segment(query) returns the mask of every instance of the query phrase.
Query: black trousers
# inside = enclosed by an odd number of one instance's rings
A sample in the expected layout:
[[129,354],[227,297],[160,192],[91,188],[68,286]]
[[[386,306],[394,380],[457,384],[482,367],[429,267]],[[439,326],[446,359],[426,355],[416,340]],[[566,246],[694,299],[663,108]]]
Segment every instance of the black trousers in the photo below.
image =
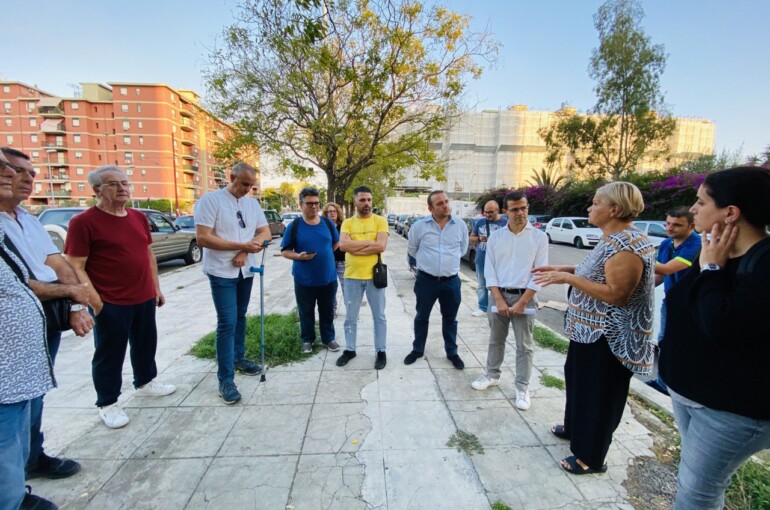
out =
[[611,351],[604,336],[597,341],[588,345],[570,341],[565,367],[566,395],[564,426],[570,438],[570,449],[576,457],[593,469],[602,469],[612,439],[612,435],[620,423],[627,399],[632,373],[622,365]]
[[121,392],[122,378],[122,371],[127,345],[131,345],[130,356],[134,378],[133,385],[137,388],[153,380],[157,375],[155,360],[157,344],[157,335],[155,315],[156,311],[156,301],[154,298],[144,303],[133,305],[116,305],[105,302],[102,310],[95,320],[94,336],[95,350],[92,362],[92,375],[97,395],[96,405],[100,407],[110,405],[116,402]]

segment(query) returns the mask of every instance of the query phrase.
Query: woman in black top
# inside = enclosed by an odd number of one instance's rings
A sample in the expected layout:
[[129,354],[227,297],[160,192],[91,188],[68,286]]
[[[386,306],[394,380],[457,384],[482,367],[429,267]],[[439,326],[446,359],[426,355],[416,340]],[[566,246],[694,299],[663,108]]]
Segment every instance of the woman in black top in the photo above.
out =
[[675,509],[722,509],[725,491],[734,472],[752,454],[770,446],[770,317],[767,307],[770,302],[770,240],[766,228],[770,221],[770,170],[753,167],[739,167],[709,174],[697,194],[697,201],[692,209],[696,229],[703,234],[700,266],[695,266],[666,294],[667,320],[661,348],[660,371],[671,393],[676,420],[681,436],[682,450],[677,480],[678,490]]
[[[333,202],[327,202],[322,211],[322,215],[329,218],[336,226],[339,234],[342,223],[345,218],[344,210],[337,204]],[[344,287],[345,257],[345,253],[338,248],[334,252],[334,256],[339,283],[339,286],[342,290],[344,300]],[[337,301],[335,295],[334,310],[334,316],[337,317]]]

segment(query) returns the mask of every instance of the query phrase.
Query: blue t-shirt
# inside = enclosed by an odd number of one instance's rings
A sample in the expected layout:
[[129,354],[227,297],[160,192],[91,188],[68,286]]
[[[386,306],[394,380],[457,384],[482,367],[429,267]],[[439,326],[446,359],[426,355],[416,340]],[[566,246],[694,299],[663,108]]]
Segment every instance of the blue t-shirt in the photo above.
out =
[[[485,217],[474,221],[472,233],[479,236],[484,236],[488,238],[494,231],[507,226],[508,220],[506,216],[502,215],[496,221],[488,221]],[[486,242],[479,241],[476,246],[476,260],[477,262],[485,257],[486,249]],[[487,228],[487,222],[489,228]]]
[[330,284],[337,279],[336,268],[332,246],[339,242],[339,234],[336,227],[329,228],[330,220],[320,216],[321,221],[316,225],[308,225],[301,216],[291,222],[284,234],[281,246],[282,250],[290,244],[292,237],[292,229],[298,228],[293,249],[296,253],[307,252],[316,252],[315,258],[307,261],[293,261],[292,274],[297,284],[304,286],[322,286]]
[[[676,259],[686,264],[689,268],[693,263],[700,252],[701,248],[701,239],[699,235],[693,231],[690,236],[678,246],[674,247],[673,239],[669,238],[664,240],[659,247],[657,258],[657,262],[664,264],[672,260]],[[675,273],[664,276],[663,284],[665,292],[668,293],[671,287],[686,274],[687,270],[686,268]]]

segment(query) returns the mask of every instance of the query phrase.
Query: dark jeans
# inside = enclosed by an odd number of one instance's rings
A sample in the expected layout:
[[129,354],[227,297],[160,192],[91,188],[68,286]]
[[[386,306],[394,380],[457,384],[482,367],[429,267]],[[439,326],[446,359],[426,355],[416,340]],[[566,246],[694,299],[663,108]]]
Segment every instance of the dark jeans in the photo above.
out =
[[[30,431],[30,448],[29,459],[27,462],[27,469],[32,469],[36,467],[38,459],[43,450],[44,435],[41,429],[43,408],[44,404],[44,395],[42,395],[30,401],[31,424]],[[52,364],[54,363],[60,345],[61,337],[61,331],[52,330],[47,332],[47,341],[48,349]]]
[[301,342],[312,344],[315,340],[315,308],[317,303],[318,308],[320,336],[324,345],[336,339],[334,325],[334,302],[337,290],[337,280],[323,286],[303,286],[295,283],[294,288],[301,330]]
[[217,313],[216,350],[218,369],[217,374],[219,382],[234,381],[234,364],[245,357],[246,313],[248,308],[254,277],[244,278],[241,273],[237,278],[224,278],[208,275],[214,304]]
[[101,407],[116,403],[121,392],[123,366],[127,345],[130,344],[130,358],[134,376],[133,385],[137,388],[152,381],[157,375],[155,356],[157,346],[156,311],[156,300],[153,298],[143,303],[134,305],[118,305],[106,303],[95,320],[94,334],[95,350],[92,362],[92,375],[97,395],[96,405]]
[[416,313],[414,321],[414,335],[413,350],[417,352],[424,352],[428,334],[430,314],[435,302],[439,301],[442,318],[442,332],[446,354],[449,356],[457,354],[457,324],[456,317],[461,301],[461,283],[459,277],[438,281],[418,272],[415,281],[414,290],[416,297]]

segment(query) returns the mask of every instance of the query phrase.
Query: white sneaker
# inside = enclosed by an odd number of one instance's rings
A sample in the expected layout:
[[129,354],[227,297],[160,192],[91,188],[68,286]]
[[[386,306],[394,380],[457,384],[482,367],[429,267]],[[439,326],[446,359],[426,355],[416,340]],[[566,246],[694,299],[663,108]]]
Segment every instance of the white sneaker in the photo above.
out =
[[491,386],[499,386],[499,379],[490,377],[485,373],[478,378],[472,382],[472,388],[476,390],[482,391],[486,389]]
[[137,389],[133,395],[141,397],[159,397],[168,395],[174,393],[176,389],[174,385],[157,382],[154,380]]
[[476,309],[472,314],[473,317],[482,317],[487,315],[487,312],[483,311],[484,310]]
[[516,398],[515,405],[518,409],[523,410],[528,410],[531,405],[528,390],[521,391],[516,389]]
[[128,424],[129,420],[128,416],[125,413],[118,403],[107,406],[99,407],[99,415],[107,427],[114,429],[121,428]]

